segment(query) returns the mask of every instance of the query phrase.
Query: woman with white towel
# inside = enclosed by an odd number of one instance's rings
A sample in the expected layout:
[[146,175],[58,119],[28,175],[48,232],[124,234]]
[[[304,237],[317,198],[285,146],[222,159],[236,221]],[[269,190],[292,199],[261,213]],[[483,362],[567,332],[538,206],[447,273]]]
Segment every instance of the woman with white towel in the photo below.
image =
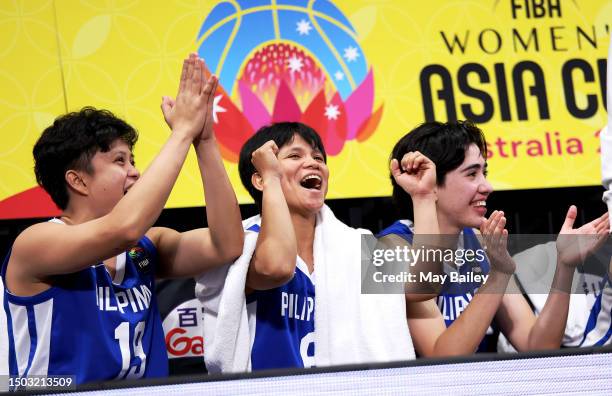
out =
[[261,128],[245,144],[240,153],[239,169],[242,182],[260,208],[261,214],[242,222],[246,231],[243,255],[235,262],[221,271],[208,273],[199,280],[196,293],[204,304],[205,361],[209,372],[238,372],[262,369],[306,367],[409,360],[415,357],[405,315],[405,299],[403,294],[361,294],[361,243],[363,234],[373,236],[368,231],[354,229],[338,221],[324,202],[328,187],[329,170],[326,163],[327,158],[321,139],[313,129],[301,123],[282,122]]

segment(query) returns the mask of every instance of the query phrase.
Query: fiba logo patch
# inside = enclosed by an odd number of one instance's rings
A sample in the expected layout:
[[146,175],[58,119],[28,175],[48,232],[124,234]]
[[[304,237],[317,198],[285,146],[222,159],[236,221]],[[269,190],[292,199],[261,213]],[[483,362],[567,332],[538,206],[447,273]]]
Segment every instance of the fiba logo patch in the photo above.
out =
[[206,62],[209,69],[219,77],[220,85],[215,98],[213,111],[216,134],[225,159],[236,162],[243,143],[260,127],[274,122],[299,121],[312,127],[320,134],[328,154],[333,156],[341,152],[346,142],[351,140],[364,141],[374,133],[382,115],[382,104],[374,112],[374,87],[373,72],[357,39],[358,35],[347,17],[329,0],[236,0],[218,3],[207,16],[198,34],[199,54]]
[[145,273],[149,271],[149,267],[150,261],[147,256],[146,252],[143,248],[139,246],[135,246],[128,251],[128,255],[132,261],[136,266],[138,271]]

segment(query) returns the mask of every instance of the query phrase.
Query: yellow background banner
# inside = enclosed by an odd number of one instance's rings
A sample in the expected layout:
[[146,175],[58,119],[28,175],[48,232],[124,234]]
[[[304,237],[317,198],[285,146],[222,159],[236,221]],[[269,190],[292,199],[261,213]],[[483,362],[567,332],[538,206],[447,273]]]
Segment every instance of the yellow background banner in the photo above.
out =
[[[329,109],[348,109],[347,99],[365,79],[364,73],[351,74],[350,68],[362,61],[362,69],[372,73],[372,114],[380,107],[382,116],[370,133],[347,137],[346,133],[337,135],[345,139],[329,158],[330,174],[329,198],[381,196],[389,195],[388,156],[397,139],[426,119],[473,118],[484,131],[488,141],[490,179],[497,190],[594,185],[600,182],[598,132],[605,124],[605,65],[612,21],[612,0],[481,0],[477,1],[333,0],[340,16],[331,18],[324,1],[276,0],[229,1],[147,0],[24,0],[0,2],[0,124],[2,133],[0,149],[0,201],[6,201],[36,186],[31,150],[41,131],[58,115],[89,105],[109,109],[135,126],[141,135],[135,151],[138,168],[145,169],[170,133],[159,109],[162,95],[175,95],[182,59],[190,52],[218,51],[225,60],[233,55],[213,33],[199,34],[212,9],[244,10],[222,15],[214,29],[221,34],[224,25],[238,19],[248,26],[244,4],[272,11],[276,40],[263,39],[238,60],[238,76],[246,77],[246,64],[277,44],[288,43],[294,53],[315,62],[311,72],[323,76],[327,122],[335,120]],[[356,45],[345,45],[341,36],[330,32],[325,43],[334,47],[340,66],[337,71],[306,46],[289,40],[282,21],[303,9],[312,25],[295,26],[301,39],[325,27],[342,29]],[[194,155],[190,155],[166,207],[202,206],[201,184]],[[251,200],[242,186],[231,154],[225,164],[241,204]],[[242,94],[237,85],[223,87],[225,96],[241,109]],[[213,71],[228,73],[231,63],[205,59]],[[300,91],[302,113],[315,92]],[[15,217],[0,209],[0,218]],[[340,97],[330,97],[336,87]]]

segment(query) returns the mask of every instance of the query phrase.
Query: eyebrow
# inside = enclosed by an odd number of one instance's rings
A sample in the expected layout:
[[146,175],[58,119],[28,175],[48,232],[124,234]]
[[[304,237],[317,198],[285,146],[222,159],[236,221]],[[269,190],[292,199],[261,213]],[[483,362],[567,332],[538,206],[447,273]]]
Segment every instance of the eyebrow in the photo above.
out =
[[[290,152],[297,151],[301,152],[305,152],[308,150],[302,146],[296,146],[298,145],[294,146],[288,146],[287,151]],[[312,153],[314,154],[318,154],[323,155],[323,153],[317,148],[312,148]]]
[[133,160],[135,159],[135,156],[133,152],[124,150],[122,149],[116,149],[111,151],[110,153],[113,155],[122,154],[120,155],[125,155]]
[[302,151],[304,150],[302,146],[296,145],[291,145],[287,147],[288,152],[289,151],[298,150],[298,151]]
[[477,163],[469,165],[459,171],[464,172],[481,169],[487,170],[488,166],[488,165],[485,161],[484,165]]

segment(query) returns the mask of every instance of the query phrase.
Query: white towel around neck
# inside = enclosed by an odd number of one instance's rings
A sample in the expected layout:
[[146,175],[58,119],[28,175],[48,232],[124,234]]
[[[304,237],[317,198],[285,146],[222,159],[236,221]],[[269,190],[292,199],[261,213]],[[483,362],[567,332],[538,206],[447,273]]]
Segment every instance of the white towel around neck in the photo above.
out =
[[[316,272],[315,303],[315,363],[316,367],[351,364],[402,361],[414,359],[415,355],[405,315],[405,297],[400,294],[361,294],[361,236],[371,232],[351,228],[339,221],[328,207],[324,206],[317,216],[314,241],[314,267]],[[204,334],[206,366],[210,373],[251,371],[250,352],[251,346],[246,301],[244,291],[248,266],[255,248],[258,233],[246,231],[243,255],[232,264],[207,272],[197,280],[196,295],[204,305]],[[260,217],[256,216],[243,222],[245,229],[260,222]]]

